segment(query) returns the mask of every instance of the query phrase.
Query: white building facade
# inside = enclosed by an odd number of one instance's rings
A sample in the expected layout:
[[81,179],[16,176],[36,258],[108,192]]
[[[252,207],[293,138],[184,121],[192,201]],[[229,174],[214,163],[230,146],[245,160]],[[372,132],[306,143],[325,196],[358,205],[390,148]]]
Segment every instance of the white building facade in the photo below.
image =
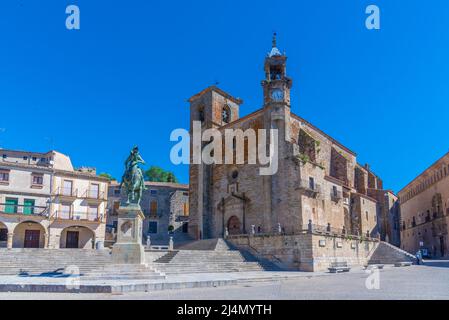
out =
[[38,153],[0,149],[0,247],[15,248],[81,248],[86,249],[101,248],[104,242],[108,180],[104,178],[96,176],[95,170],[90,168],[74,169],[69,157],[56,151],[52,151],[45,153]]

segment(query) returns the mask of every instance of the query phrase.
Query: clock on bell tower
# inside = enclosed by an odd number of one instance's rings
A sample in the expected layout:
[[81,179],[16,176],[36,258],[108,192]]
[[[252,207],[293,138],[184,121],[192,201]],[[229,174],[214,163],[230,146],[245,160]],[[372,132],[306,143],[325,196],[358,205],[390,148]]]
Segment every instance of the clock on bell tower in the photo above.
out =
[[276,33],[274,33],[272,43],[272,49],[266,58],[264,67],[265,71],[265,78],[262,82],[264,93],[264,106],[267,106],[275,104],[290,106],[290,91],[292,84],[292,80],[286,76],[286,65],[287,57],[278,50],[276,43]]

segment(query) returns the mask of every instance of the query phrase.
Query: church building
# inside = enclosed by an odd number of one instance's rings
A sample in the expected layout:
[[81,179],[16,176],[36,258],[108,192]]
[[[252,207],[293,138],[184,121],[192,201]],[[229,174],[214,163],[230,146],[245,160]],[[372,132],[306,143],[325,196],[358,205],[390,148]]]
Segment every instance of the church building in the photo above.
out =
[[[244,164],[190,164],[190,209],[189,232],[195,239],[217,238],[242,234],[271,234],[275,233],[292,234],[300,233],[310,228],[332,230],[337,233],[358,235],[385,240],[398,238],[399,230],[394,230],[394,222],[399,218],[394,210],[396,198],[392,192],[384,189],[382,181],[369,167],[358,163],[356,153],[303,118],[291,112],[290,94],[293,82],[287,73],[287,56],[277,49],[275,34],[271,50],[266,57],[264,65],[265,77],[262,82],[263,103],[261,108],[244,117],[239,117],[239,108],[243,101],[214,86],[209,87],[189,99],[191,132],[193,128],[193,121],[200,121],[202,130],[214,128],[223,133],[227,129],[274,129],[278,129],[278,171],[272,175],[259,175],[259,164],[247,164],[247,157]],[[248,145],[245,138],[245,152]],[[191,145],[191,159],[194,149]]]

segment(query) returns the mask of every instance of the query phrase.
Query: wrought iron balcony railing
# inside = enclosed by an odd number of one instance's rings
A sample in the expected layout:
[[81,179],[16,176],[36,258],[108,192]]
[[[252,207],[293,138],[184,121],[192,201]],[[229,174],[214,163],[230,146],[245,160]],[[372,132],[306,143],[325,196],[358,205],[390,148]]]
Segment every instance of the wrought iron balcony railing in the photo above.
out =
[[310,181],[305,180],[301,180],[298,186],[300,190],[301,189],[307,191],[309,191],[315,193],[321,193],[321,185],[318,184]]
[[49,208],[45,206],[30,206],[26,205],[4,204],[0,204],[0,213],[7,214],[33,215],[36,216],[48,216],[49,210]]
[[78,189],[68,188],[60,187],[55,190],[54,190],[53,194],[54,196],[63,197],[77,198],[78,196]]
[[103,215],[99,215],[98,213],[78,212],[56,211],[52,216],[53,219],[58,220],[64,220],[81,221],[102,222],[103,222],[104,218]]
[[338,192],[331,191],[330,196],[332,201],[338,202],[339,201],[344,198],[343,197],[343,196],[341,191],[336,191]]
[[105,192],[100,192],[96,190],[87,190],[82,196],[82,198],[90,200],[106,201],[106,196]]

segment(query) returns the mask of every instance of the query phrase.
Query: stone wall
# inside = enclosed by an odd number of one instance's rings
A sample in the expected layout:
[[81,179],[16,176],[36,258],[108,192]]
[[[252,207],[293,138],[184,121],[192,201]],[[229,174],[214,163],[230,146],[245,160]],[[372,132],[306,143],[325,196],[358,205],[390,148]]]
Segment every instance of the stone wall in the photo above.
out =
[[401,248],[413,254],[417,252],[421,247],[428,249],[433,257],[449,257],[449,154],[446,154],[403,189],[399,192],[400,202],[401,224]]
[[358,238],[350,239],[332,235],[327,236],[316,234],[303,233],[295,235],[277,235],[231,236],[226,239],[240,249],[247,250],[257,256],[292,269],[311,272],[324,271],[334,262],[347,262],[349,266],[355,267],[367,264],[369,258],[379,243],[372,240],[361,240]]
[[[140,205],[145,217],[142,226],[143,242],[146,243],[146,238],[149,234],[153,245],[167,245],[170,237],[173,236],[175,242],[184,241],[187,236],[186,230],[183,229],[183,225],[189,223],[189,194],[187,185],[172,183],[146,182],[146,189],[143,193]],[[119,189],[119,184],[113,183],[110,187],[108,201],[108,213],[107,222],[109,226],[114,225],[114,221],[117,221],[117,216],[114,210],[114,205],[121,201],[125,201],[126,197]],[[149,229],[150,223],[157,223],[157,233],[149,233]],[[157,204],[157,209],[154,213],[151,209],[152,202]],[[169,235],[169,226],[173,226],[173,233]]]

